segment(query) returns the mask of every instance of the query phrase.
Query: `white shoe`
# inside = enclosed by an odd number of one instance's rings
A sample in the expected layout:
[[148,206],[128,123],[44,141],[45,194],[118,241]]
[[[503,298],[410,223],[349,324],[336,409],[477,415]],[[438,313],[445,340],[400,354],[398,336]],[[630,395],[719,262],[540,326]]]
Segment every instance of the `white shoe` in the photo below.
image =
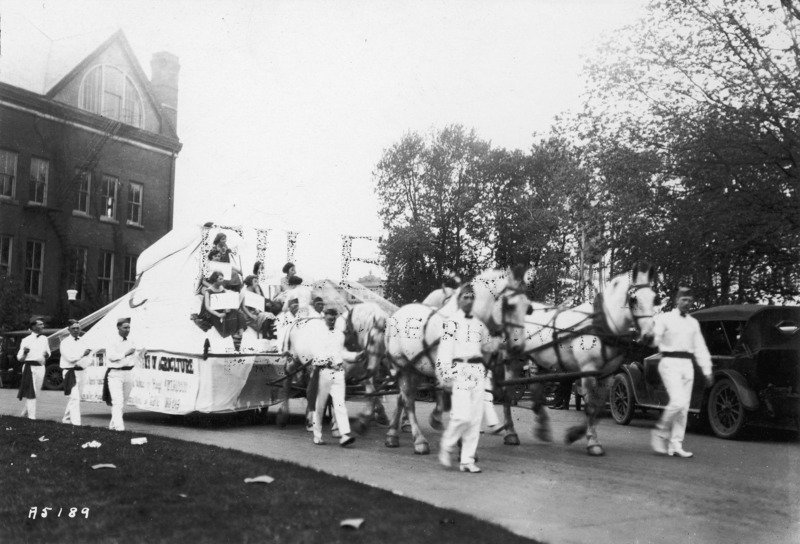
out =
[[451,455],[450,457],[450,452],[440,447],[438,458],[441,465],[448,468],[452,466]]
[[666,454],[668,451],[667,445],[667,441],[658,434],[656,430],[652,430],[651,433],[651,446],[654,451],[661,454]]
[[461,464],[459,468],[460,471],[463,472],[474,473],[478,473],[482,472],[481,470],[476,464],[472,463],[467,463],[469,464]]
[[693,457],[693,452],[688,452],[684,450],[680,447],[674,448],[670,447],[667,453],[670,457],[676,456],[682,458],[689,458]]
[[333,429],[331,432],[331,436],[334,438],[342,438],[342,435],[338,429]]
[[313,443],[316,445],[324,445],[325,443],[325,441],[323,439],[314,437],[313,439]]

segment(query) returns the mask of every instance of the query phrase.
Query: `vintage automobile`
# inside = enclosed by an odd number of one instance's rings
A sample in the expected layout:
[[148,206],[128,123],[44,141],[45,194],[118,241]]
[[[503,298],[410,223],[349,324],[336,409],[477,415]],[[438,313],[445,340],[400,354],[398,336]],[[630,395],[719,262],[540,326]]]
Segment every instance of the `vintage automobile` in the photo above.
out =
[[[3,387],[17,387],[21,378],[22,366],[16,358],[22,339],[30,334],[31,330],[12,331],[0,332],[0,382]],[[50,390],[58,390],[63,389],[63,376],[59,365],[60,357],[58,350],[50,348],[52,352],[46,366],[43,389]],[[48,336],[59,329],[44,329],[42,333]]]
[[[760,426],[800,431],[800,307],[757,305],[721,305],[697,311],[692,314],[698,321],[712,357],[715,384],[708,390],[697,364],[690,408],[690,413],[700,416],[718,437],[732,439],[740,436],[746,426]],[[624,365],[614,377],[610,389],[609,405],[612,416],[618,424],[625,425],[632,420],[636,409],[661,409],[668,403],[668,396],[657,369],[661,355],[657,354]]]

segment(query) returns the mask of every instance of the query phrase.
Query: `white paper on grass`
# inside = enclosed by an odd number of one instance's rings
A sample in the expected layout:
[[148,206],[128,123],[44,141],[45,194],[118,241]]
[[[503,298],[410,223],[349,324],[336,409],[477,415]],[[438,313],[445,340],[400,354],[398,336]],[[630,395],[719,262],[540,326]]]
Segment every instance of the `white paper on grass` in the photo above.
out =
[[213,272],[218,271],[222,273],[225,280],[230,280],[232,276],[232,263],[213,261],[208,261],[209,277]]
[[217,311],[222,310],[237,309],[239,306],[239,293],[227,291],[223,293],[210,293],[210,301],[211,309]]
[[267,475],[261,475],[256,477],[250,478],[245,478],[244,481],[246,483],[263,483],[268,484],[273,482],[275,479]]
[[340,527],[346,527],[348,528],[359,529],[364,522],[364,518],[351,518],[340,521]]
[[85,443],[81,447],[85,449],[85,448],[89,447],[90,448],[99,448],[102,444],[98,442],[93,440],[93,441]]
[[113,464],[108,463],[106,464],[97,464],[92,466],[92,469],[96,470],[99,469],[106,469],[106,468],[110,469],[114,469],[118,468]]
[[141,437],[139,438],[132,438],[131,440],[131,444],[134,445],[142,445],[147,443],[147,438],[145,437]]
[[265,311],[265,298],[258,294],[245,289],[241,292],[244,294],[244,304],[248,307],[261,311]]
[[44,442],[50,440],[43,435],[40,438],[39,436],[39,441],[42,442]]

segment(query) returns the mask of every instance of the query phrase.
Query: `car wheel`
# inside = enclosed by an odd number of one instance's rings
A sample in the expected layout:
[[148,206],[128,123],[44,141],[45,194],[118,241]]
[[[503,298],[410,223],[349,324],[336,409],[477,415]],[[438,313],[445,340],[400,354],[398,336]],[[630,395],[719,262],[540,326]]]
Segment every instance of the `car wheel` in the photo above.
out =
[[46,367],[43,385],[43,389],[50,390],[59,390],[63,389],[63,376],[62,371],[59,365],[50,365]]
[[610,388],[609,403],[611,414],[616,423],[622,425],[626,425],[630,423],[633,418],[636,403],[634,398],[632,385],[628,376],[625,373],[615,374]]
[[713,387],[709,395],[707,407],[708,421],[715,436],[726,439],[733,439],[740,436],[745,426],[746,414],[737,390],[732,381],[728,379],[720,379]]

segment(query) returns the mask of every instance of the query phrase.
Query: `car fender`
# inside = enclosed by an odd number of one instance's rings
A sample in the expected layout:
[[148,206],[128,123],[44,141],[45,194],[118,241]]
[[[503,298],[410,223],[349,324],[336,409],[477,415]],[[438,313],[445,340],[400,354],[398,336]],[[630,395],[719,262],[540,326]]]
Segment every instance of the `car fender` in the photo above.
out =
[[748,410],[752,411],[758,409],[760,404],[756,393],[749,385],[745,377],[740,373],[734,370],[726,369],[714,373],[715,382],[723,378],[727,378],[731,380],[736,388],[743,405]]

